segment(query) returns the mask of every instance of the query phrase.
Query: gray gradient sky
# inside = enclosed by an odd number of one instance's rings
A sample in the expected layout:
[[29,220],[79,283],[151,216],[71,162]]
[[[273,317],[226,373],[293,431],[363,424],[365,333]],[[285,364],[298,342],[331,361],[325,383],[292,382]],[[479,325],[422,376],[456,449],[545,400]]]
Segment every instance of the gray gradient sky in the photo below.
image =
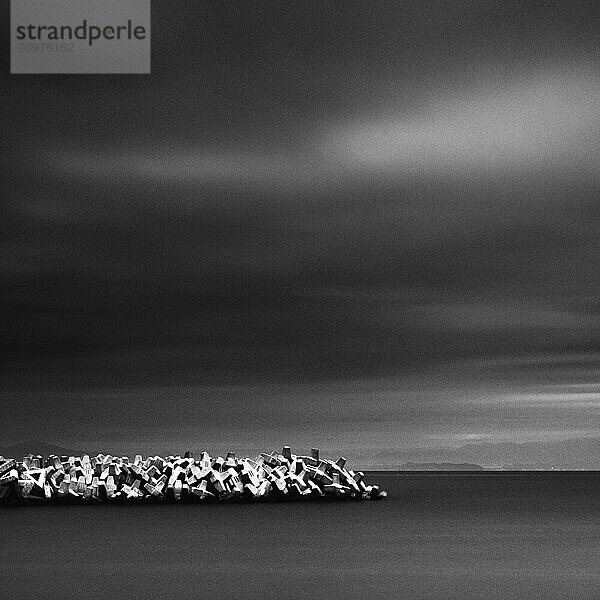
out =
[[591,2],[201,2],[153,3],[152,76],[9,76],[8,5],[2,6],[0,274],[0,333],[6,353],[0,367],[6,443],[34,437],[68,445],[161,447],[200,444],[255,448],[287,441],[344,450],[360,459],[376,448],[456,444],[473,439],[504,440],[556,439],[600,435],[599,361],[600,9]]

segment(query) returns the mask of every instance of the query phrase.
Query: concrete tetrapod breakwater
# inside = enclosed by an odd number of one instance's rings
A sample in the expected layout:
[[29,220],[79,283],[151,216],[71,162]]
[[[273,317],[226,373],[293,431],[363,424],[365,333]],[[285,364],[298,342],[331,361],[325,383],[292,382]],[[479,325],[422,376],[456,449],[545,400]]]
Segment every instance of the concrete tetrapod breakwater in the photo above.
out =
[[129,458],[102,454],[77,456],[26,456],[20,462],[12,458],[0,457],[0,504],[23,504],[73,502],[110,502],[114,503],[159,502],[208,502],[325,499],[379,500],[387,498],[387,493],[375,485],[366,485],[363,473],[346,469],[346,459],[342,457],[335,462],[319,457],[319,449],[312,449],[309,456],[293,455],[289,446],[284,446],[282,452],[262,453],[254,459],[237,459],[234,452],[214,458],[204,451],[197,460],[191,451],[182,456],[152,456],[145,458],[137,454],[132,462]]

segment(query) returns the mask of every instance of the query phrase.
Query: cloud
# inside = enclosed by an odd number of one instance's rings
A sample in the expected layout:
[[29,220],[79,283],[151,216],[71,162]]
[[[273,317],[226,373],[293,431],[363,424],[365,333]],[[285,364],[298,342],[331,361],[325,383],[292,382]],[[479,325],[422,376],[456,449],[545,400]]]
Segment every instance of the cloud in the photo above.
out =
[[349,167],[400,176],[407,175],[424,177],[441,176],[478,177],[491,174],[510,177],[510,173],[557,169],[560,175],[567,175],[575,168],[581,168],[588,176],[598,168],[597,124],[600,117],[600,80],[597,70],[576,64],[572,66],[554,64],[523,79],[481,82],[475,87],[461,91],[433,90],[417,110],[402,110],[379,116],[373,115],[332,132],[324,147],[329,149],[331,158]]
[[44,168],[51,172],[57,171],[65,176],[88,180],[137,182],[166,185],[179,184],[184,186],[209,184],[230,187],[244,185],[266,189],[282,189],[309,186],[314,177],[324,178],[327,172],[323,166],[306,156],[287,155],[274,151],[262,152],[258,149],[249,149],[243,152],[221,151],[210,151],[192,147],[174,150],[155,148],[125,152],[102,152],[88,151],[68,152],[55,148],[49,148],[42,154]]
[[288,148],[263,150],[249,146],[244,151],[208,150],[192,146],[175,150],[152,148],[127,152],[84,152],[69,153],[50,147],[45,155],[46,168],[80,178],[154,181],[163,183],[239,185],[244,184],[261,187],[316,189],[346,180],[353,181],[369,173],[419,176],[427,180],[437,176],[457,175],[471,178],[493,173],[509,177],[516,172],[537,172],[553,169],[552,176],[569,175],[574,169],[590,177],[598,167],[597,123],[600,119],[600,80],[596,70],[554,68],[525,79],[492,83],[483,90],[478,87],[453,96],[444,91],[440,96],[432,89],[431,97],[416,114],[376,115],[346,125],[342,122],[332,123],[327,138],[309,138],[292,154]]
[[445,302],[432,302],[413,305],[406,308],[406,317],[419,326],[436,329],[454,329],[465,332],[498,332],[515,330],[527,335],[536,330],[541,334],[558,335],[562,337],[567,332],[577,335],[580,339],[594,337],[597,324],[597,316],[563,310],[544,305],[544,301],[523,301],[495,298],[484,301],[473,298],[465,298],[461,300],[449,300]]

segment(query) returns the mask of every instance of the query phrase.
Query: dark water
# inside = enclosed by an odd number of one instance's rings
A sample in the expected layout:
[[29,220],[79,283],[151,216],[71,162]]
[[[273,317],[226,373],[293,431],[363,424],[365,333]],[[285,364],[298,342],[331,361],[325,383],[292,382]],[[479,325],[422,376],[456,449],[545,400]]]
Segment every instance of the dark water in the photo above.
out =
[[600,475],[578,474],[473,475],[372,474],[392,495],[386,502],[189,506],[76,506],[0,509],[0,596],[8,598],[204,598],[377,599],[600,598]]

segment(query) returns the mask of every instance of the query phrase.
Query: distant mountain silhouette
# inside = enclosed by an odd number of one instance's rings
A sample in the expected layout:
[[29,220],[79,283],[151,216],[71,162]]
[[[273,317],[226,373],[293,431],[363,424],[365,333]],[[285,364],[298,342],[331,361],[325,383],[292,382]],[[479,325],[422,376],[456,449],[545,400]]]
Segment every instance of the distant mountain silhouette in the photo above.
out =
[[397,470],[404,471],[484,471],[485,469],[481,466],[477,464],[467,463],[421,463],[409,462],[400,465]]
[[82,450],[75,450],[52,444],[47,442],[39,441],[28,441],[9,446],[0,447],[0,455],[9,458],[20,458],[29,454],[47,456],[51,454],[55,454],[59,456],[65,455],[69,456],[82,454]]
[[508,466],[516,466],[520,469],[600,470],[600,438],[577,438],[558,441],[548,441],[517,443],[510,442],[469,444],[456,448],[411,451],[393,450],[378,453],[374,458],[378,463],[397,469],[403,463],[472,463],[481,465],[485,468],[500,468]]

